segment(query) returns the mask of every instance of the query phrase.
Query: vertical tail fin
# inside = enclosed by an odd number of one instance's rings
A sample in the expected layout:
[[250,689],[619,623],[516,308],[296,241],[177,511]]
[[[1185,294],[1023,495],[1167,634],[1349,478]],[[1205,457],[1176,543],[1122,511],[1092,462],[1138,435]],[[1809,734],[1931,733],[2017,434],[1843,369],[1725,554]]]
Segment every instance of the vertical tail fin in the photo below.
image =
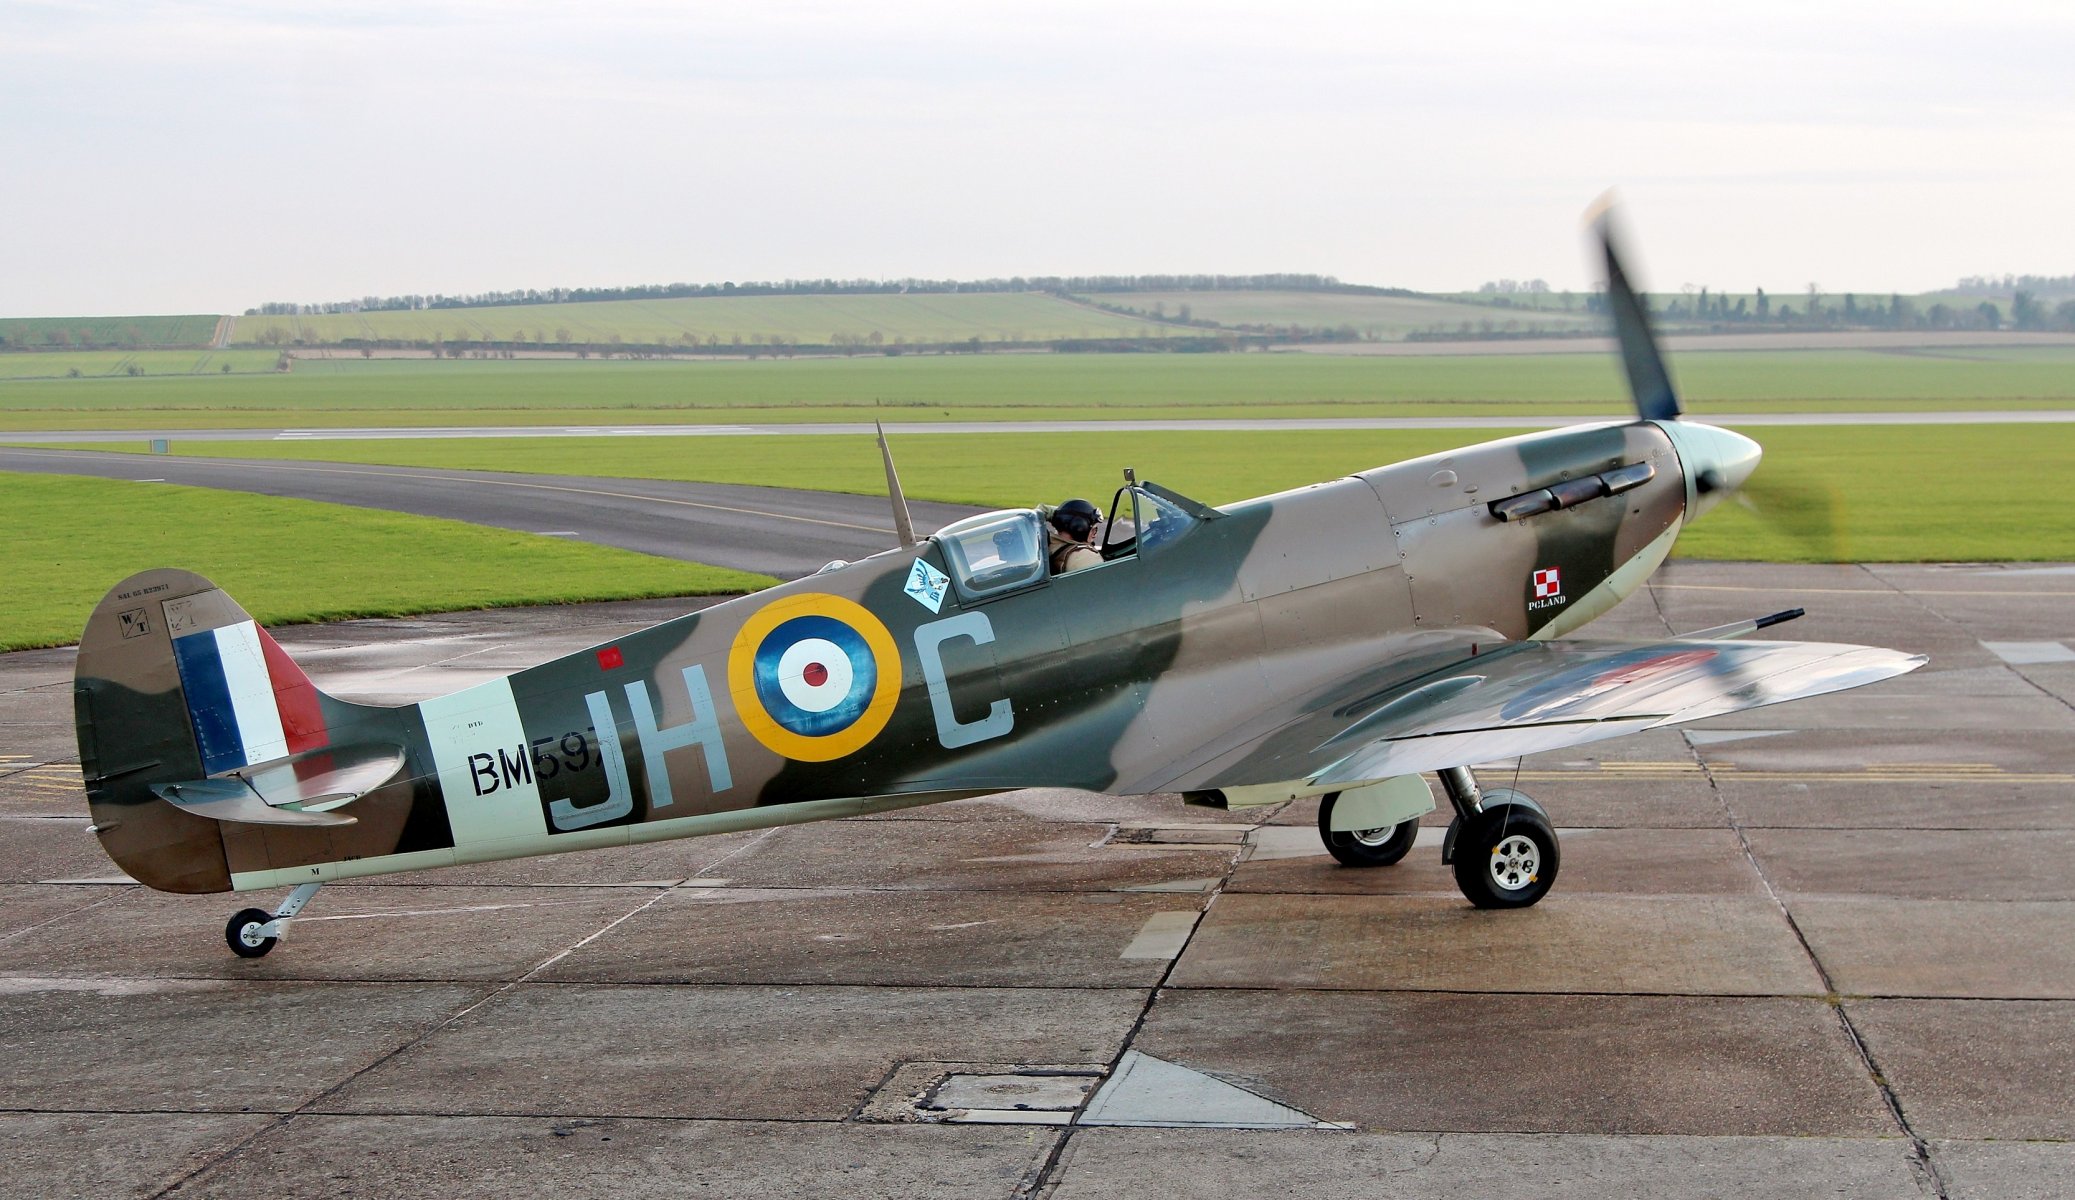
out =
[[75,672],[74,699],[81,763],[96,831],[109,855],[140,883],[171,892],[229,891],[230,873],[220,823],[167,802],[154,786],[191,783],[329,746],[328,711],[348,707],[322,694],[265,630],[230,597],[199,574],[162,568],[133,576],[114,587],[93,611],[83,632]]

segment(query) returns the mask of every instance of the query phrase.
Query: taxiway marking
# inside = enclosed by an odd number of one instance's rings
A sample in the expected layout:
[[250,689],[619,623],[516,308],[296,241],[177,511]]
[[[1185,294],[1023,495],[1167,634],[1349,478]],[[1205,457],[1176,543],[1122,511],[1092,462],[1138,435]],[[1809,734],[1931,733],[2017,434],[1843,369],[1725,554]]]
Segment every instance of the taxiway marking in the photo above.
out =
[[75,766],[54,764],[30,767],[5,776],[0,784],[10,788],[20,787],[30,791],[54,793],[77,793],[83,790],[79,771]]
[[[1789,589],[1794,594],[1925,596],[1986,597],[2075,597],[2075,591],[2037,590],[1947,590],[1888,587],[1840,588],[1817,588],[1796,587]],[[1735,585],[1715,585],[1653,582],[1646,586],[1663,590],[1693,590],[1781,595],[1782,588]]]
[[2015,666],[2075,662],[2075,651],[2059,641],[2034,641],[2026,642],[1982,641],[1982,646],[2007,664]]
[[1148,917],[1134,938],[1123,950],[1119,957],[1128,960],[1171,960],[1178,956],[1187,943],[1200,915],[1199,910],[1188,910],[1157,912]]

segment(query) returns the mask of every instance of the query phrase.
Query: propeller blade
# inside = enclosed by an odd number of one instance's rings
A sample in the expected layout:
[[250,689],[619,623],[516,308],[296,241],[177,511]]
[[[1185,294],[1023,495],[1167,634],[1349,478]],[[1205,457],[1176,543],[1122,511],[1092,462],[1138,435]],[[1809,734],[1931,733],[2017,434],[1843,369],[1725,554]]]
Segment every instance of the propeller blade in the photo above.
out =
[[1653,333],[1646,307],[1631,285],[1618,252],[1611,198],[1603,198],[1589,218],[1604,252],[1607,281],[1607,302],[1632,396],[1639,418],[1647,420],[1672,420],[1680,417],[1682,410],[1658,344]]
[[1802,561],[1835,562],[1848,561],[1841,496],[1835,487],[1820,481],[1773,477],[1761,471],[1739,489],[1737,501],[1772,533],[1795,547]]

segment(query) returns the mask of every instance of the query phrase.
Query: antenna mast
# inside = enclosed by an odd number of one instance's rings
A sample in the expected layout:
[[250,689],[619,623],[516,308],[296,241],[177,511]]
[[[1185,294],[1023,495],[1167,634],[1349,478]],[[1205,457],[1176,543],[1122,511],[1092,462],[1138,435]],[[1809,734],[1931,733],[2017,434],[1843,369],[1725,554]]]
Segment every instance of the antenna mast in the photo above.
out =
[[914,548],[916,541],[908,508],[882,424],[875,419],[878,444],[881,449],[896,533],[903,549]]

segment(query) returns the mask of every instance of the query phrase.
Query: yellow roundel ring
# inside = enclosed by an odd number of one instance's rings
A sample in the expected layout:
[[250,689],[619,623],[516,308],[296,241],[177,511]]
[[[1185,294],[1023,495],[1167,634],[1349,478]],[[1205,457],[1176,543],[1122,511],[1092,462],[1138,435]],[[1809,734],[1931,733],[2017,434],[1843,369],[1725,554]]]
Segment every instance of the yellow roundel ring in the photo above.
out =
[[882,621],[854,601],[823,593],[800,593],[775,599],[748,618],[732,642],[728,665],[729,688],[743,726],[758,742],[786,759],[824,763],[863,749],[886,725],[897,701],[903,676],[898,648]]

